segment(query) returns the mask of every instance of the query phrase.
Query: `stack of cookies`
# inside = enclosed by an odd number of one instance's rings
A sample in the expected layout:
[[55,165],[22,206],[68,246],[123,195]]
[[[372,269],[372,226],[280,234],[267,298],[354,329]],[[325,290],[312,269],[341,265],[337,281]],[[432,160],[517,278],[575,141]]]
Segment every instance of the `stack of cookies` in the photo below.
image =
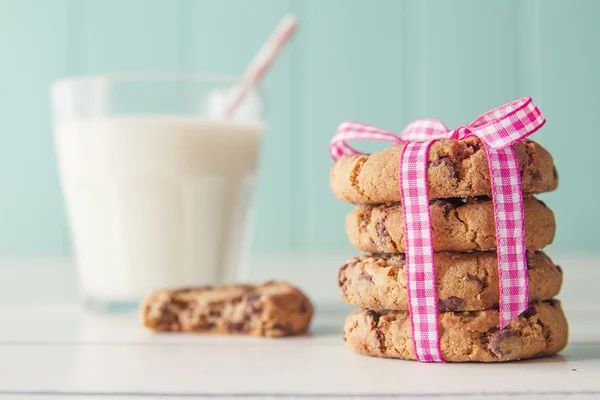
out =
[[[429,151],[428,179],[439,314],[440,349],[445,360],[457,362],[474,361],[486,362],[522,359],[551,355],[563,349],[567,343],[568,327],[559,301],[553,299],[559,292],[562,281],[562,271],[541,249],[553,242],[555,231],[554,212],[532,195],[555,190],[559,181],[550,153],[533,141],[524,140],[513,145],[520,166],[523,191],[530,307],[503,330],[499,330],[499,285],[497,267],[495,223],[487,156],[482,144],[475,136],[462,140],[440,140],[432,144]],[[344,330],[344,340],[350,349],[361,354],[382,357],[415,359],[407,301],[405,255],[405,231],[398,180],[402,146],[395,146],[374,154],[342,157],[332,169],[330,183],[335,196],[342,201],[359,205],[346,218],[346,230],[352,246],[365,254],[349,259],[339,270],[339,287],[343,300],[360,308],[347,317]]]

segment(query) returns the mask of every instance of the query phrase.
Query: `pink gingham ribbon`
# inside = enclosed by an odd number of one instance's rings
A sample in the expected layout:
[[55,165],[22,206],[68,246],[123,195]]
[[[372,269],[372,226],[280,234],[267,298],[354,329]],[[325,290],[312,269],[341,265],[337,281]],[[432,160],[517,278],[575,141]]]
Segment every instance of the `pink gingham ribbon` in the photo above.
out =
[[428,119],[411,122],[398,136],[388,131],[369,125],[352,121],[342,123],[334,135],[329,148],[330,155],[336,161],[345,155],[363,154],[346,143],[351,140],[386,141],[398,145],[405,144],[400,158],[399,187],[405,224],[407,284],[413,343],[417,360],[424,362],[444,362],[439,345],[438,309],[427,181],[428,152],[431,145],[437,139],[463,139],[472,135],[476,136],[483,142],[488,158],[496,227],[498,266],[500,293],[500,325],[502,329],[528,308],[528,281],[524,240],[524,224],[522,190],[519,167],[512,145],[532,134],[545,124],[545,119],[530,97],[525,97],[506,104],[485,113],[469,124],[450,131],[440,121]]

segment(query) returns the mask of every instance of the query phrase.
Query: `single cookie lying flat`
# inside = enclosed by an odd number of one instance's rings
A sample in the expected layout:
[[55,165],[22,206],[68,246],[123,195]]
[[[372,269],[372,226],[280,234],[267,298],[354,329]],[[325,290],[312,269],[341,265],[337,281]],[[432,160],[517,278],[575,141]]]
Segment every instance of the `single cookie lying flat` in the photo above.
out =
[[[496,246],[495,221],[492,201],[489,197],[477,198],[472,198],[445,200],[433,200],[430,204],[430,212],[433,237],[433,247],[435,251],[454,251],[465,252],[469,251],[494,250]],[[358,251],[392,253],[405,252],[404,219],[401,204],[396,205],[360,206],[349,213],[346,219],[346,232],[351,243]],[[526,197],[524,201],[525,231],[525,245],[528,250],[535,250],[543,248],[552,243],[555,233],[556,226],[553,212],[542,202],[532,197]]]
[[[496,362],[532,358],[552,355],[564,349],[568,340],[568,325],[558,300],[531,304],[530,308],[513,321],[503,330],[499,330],[499,314],[497,310],[469,312],[449,312],[439,314],[440,338],[440,347],[444,360],[452,362]],[[351,313],[345,321],[344,340],[348,348],[357,353],[365,355],[390,358],[415,359],[409,315],[406,311],[386,311],[358,310]]]
[[[497,308],[499,301],[499,287],[496,252],[453,253],[439,252],[434,254],[439,311],[473,311]],[[372,254],[352,258],[340,268],[338,285],[342,297],[347,303],[364,308],[396,310],[408,310],[405,259],[404,254]],[[544,253],[539,251],[527,253],[529,285],[529,298],[530,302],[551,299],[559,293],[562,282],[562,270]]]
[[301,291],[285,282],[275,282],[271,281],[258,285],[226,285],[214,288],[208,287],[190,288],[175,290],[159,290],[149,295],[141,309],[143,326],[155,331],[175,331],[202,333],[226,333],[273,337],[296,335],[306,331],[313,315],[313,307],[310,301]]
[[[491,195],[491,190],[487,156],[481,141],[473,136],[463,140],[440,140],[433,143],[429,151],[428,178],[429,195],[430,199]],[[369,204],[399,202],[401,200],[398,183],[399,177],[399,161],[403,146],[394,146],[370,155],[345,156],[340,159],[331,170],[330,183],[333,192],[339,200],[355,204]],[[513,145],[521,172],[522,187],[525,194],[541,193],[555,190],[558,184],[558,177],[551,154],[538,144],[529,140],[524,140]]]

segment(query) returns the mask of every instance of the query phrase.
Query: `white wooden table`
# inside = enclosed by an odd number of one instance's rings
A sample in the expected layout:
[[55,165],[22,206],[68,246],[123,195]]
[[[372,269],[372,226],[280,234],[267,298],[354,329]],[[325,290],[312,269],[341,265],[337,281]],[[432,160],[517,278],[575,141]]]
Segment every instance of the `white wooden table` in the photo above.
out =
[[561,355],[539,360],[500,364],[420,364],[413,362],[362,357],[347,351],[341,340],[342,320],[349,309],[336,300],[335,276],[336,264],[330,265],[331,259],[314,258],[310,260],[296,260],[300,265],[284,269],[269,269],[268,265],[282,265],[275,261],[261,261],[262,269],[252,274],[254,281],[264,276],[289,279],[308,291],[318,306],[311,334],[303,337],[274,340],[238,337],[181,335],[177,334],[155,335],[142,329],[135,315],[96,315],[82,312],[75,302],[74,270],[61,260],[13,260],[0,264],[0,398],[23,399],[114,399],[179,398],[196,396],[241,397],[336,397],[464,398],[468,397],[513,398],[600,398],[600,311],[595,296],[599,273],[593,270],[595,259],[564,259],[572,264],[562,263],[565,274],[565,284],[561,298],[571,325],[570,345]]

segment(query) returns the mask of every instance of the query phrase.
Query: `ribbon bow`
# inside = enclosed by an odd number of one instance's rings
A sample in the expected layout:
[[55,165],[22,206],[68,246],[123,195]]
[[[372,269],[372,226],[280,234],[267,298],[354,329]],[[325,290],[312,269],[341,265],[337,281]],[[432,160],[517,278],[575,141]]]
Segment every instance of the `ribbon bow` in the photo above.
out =
[[427,181],[428,153],[430,145],[437,139],[464,139],[470,136],[477,136],[483,143],[487,154],[494,209],[500,292],[499,312],[501,329],[528,308],[528,281],[525,246],[522,189],[519,166],[512,145],[532,134],[544,125],[546,121],[530,97],[516,100],[484,113],[468,125],[463,125],[451,131],[440,121],[429,119],[412,121],[398,136],[388,131],[369,125],[353,121],[344,122],[338,128],[329,147],[330,156],[336,161],[345,155],[355,155],[364,154],[346,144],[350,140],[385,141],[398,145],[405,145],[400,158],[399,184],[405,227],[407,284],[413,343],[417,360],[429,362],[444,362],[439,345],[438,311]]

